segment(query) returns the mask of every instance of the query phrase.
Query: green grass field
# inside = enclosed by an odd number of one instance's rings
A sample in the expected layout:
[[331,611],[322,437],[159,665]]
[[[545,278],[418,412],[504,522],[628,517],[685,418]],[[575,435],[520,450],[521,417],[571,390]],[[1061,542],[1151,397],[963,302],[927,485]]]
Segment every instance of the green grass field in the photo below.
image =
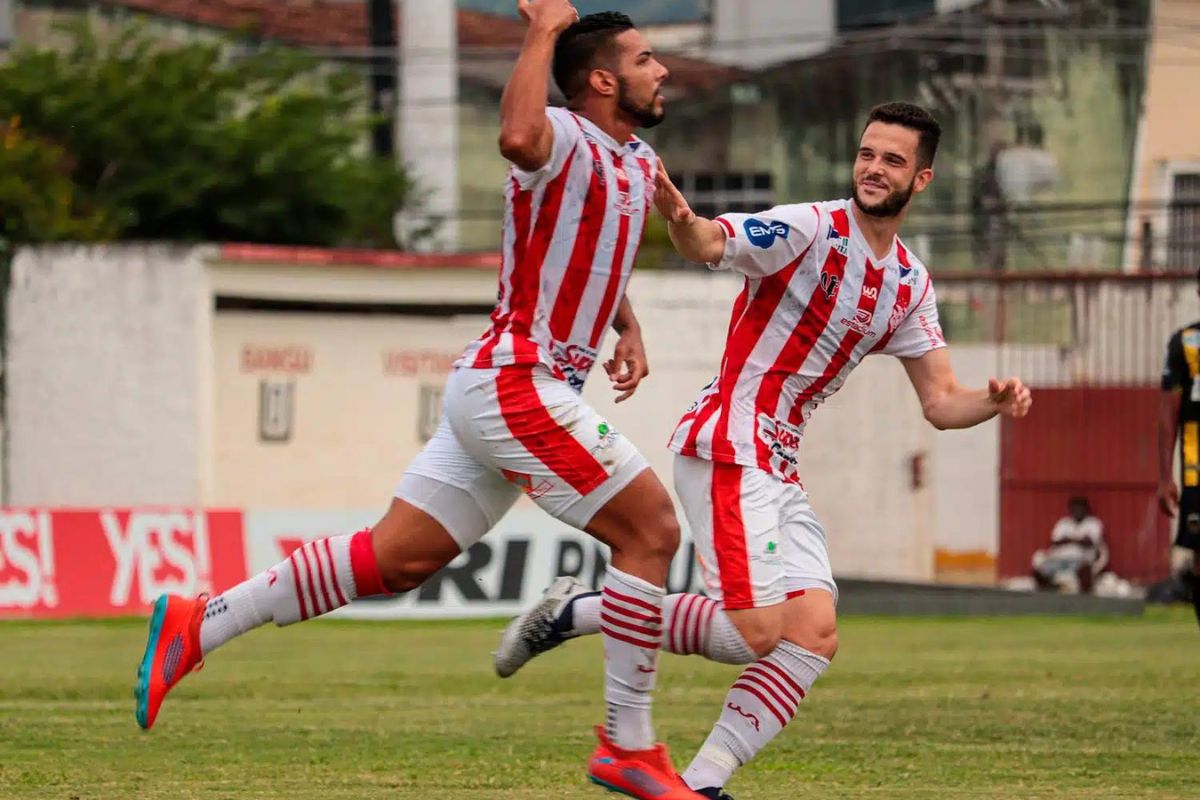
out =
[[[132,681],[143,643],[143,621],[106,623],[0,623],[0,798],[105,799],[273,798],[324,800],[340,798],[601,798],[607,795],[584,781],[583,764],[592,747],[591,726],[602,718],[600,641],[577,641],[537,661],[513,679],[500,682],[490,671],[490,654],[500,623],[317,623],[256,631],[216,653],[168,699],[153,733],[138,731],[133,716]],[[912,619],[848,618],[842,622],[840,654],[787,731],[728,787],[741,800],[793,800],[797,798],[1195,798],[1200,796],[1200,636],[1189,612],[1152,610],[1145,619]],[[681,768],[704,738],[737,669],[666,655],[656,701],[657,726]]]

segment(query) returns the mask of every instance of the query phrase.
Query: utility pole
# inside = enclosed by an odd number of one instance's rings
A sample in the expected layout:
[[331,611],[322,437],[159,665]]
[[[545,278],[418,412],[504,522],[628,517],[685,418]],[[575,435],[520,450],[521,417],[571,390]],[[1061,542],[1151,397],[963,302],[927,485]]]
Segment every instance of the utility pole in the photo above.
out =
[[[381,119],[373,125],[372,138],[373,151],[377,156],[390,157],[394,154],[394,130],[396,106],[396,81],[395,62],[396,30],[393,0],[369,0],[368,23],[370,49],[370,97],[372,114]],[[8,0],[0,0],[1,5]]]
[[7,51],[11,49],[15,37],[13,16],[14,12],[13,5],[15,0],[0,0],[0,61],[6,55]]
[[400,214],[397,221],[404,239],[431,223],[437,222],[436,233],[419,244],[420,249],[452,251],[458,249],[459,174],[457,14],[455,4],[440,0],[401,0],[398,82],[400,93],[397,115],[397,134],[400,156],[422,196],[422,209]]
[[991,270],[1002,270],[1006,268],[1008,223],[1005,199],[996,173],[997,157],[1007,143],[1005,139],[1005,99],[1003,95],[1006,75],[1004,30],[1002,24],[1005,14],[1005,0],[989,0],[987,7],[988,20],[985,48],[985,68],[984,87],[985,91],[984,118],[982,128],[987,161],[982,191],[982,208],[985,218],[986,264]]

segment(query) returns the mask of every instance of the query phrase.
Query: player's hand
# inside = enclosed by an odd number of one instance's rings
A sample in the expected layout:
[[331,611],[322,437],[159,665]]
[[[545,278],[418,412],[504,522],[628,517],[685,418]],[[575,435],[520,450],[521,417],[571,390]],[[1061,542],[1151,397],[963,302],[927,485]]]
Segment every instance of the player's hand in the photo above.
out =
[[686,224],[697,218],[692,210],[686,199],[671,180],[660,157],[657,164],[656,182],[654,200],[655,208],[669,223]]
[[555,34],[560,33],[580,18],[577,10],[569,0],[518,0],[518,13],[533,27],[537,27]]
[[988,390],[989,394],[988,401],[998,407],[999,413],[1014,418],[1021,418],[1026,416],[1032,404],[1032,399],[1030,391],[1019,378],[1013,377],[1003,381],[993,378],[989,380]]
[[640,330],[636,328],[627,328],[619,337],[612,358],[605,362],[604,367],[615,390],[622,393],[615,399],[617,403],[623,402],[634,394],[641,380],[650,374]]
[[1159,508],[1162,513],[1169,517],[1174,517],[1178,511],[1179,501],[1179,490],[1177,485],[1173,479],[1168,478],[1164,480],[1160,480],[1157,493]]

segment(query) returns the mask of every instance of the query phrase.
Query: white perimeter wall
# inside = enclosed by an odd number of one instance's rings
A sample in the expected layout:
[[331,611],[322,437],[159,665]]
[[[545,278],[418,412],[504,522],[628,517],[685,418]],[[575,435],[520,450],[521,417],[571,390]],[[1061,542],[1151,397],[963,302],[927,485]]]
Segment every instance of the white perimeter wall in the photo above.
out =
[[181,247],[62,247],[20,250],[14,262],[8,306],[7,409],[9,495],[3,500],[12,505],[85,505],[187,504],[201,502],[197,477],[200,460],[201,344],[207,339],[201,250]]
[[[46,249],[23,253],[16,262],[10,306],[9,377],[11,505],[197,504],[254,509],[382,510],[403,467],[421,447],[421,392],[442,385],[446,366],[486,323],[482,316],[437,319],[393,316],[211,312],[213,292],[354,300],[410,300],[435,294],[456,302],[492,302],[496,278],[487,271],[454,270],[439,278],[424,272],[214,264],[212,251],[156,248]],[[901,365],[890,358],[872,356],[811,423],[802,450],[802,476],[827,531],[838,574],[920,579],[932,577],[934,548],[996,551],[997,427],[994,422],[971,432],[938,433],[924,422]],[[599,368],[585,395],[640,447],[670,486],[672,456],[664,446],[679,416],[717,369],[738,280],[725,274],[638,273],[629,291],[644,328],[652,373],[635,398],[617,407]],[[259,387],[263,381],[295,383],[294,430],[289,442],[263,442],[258,435]],[[962,348],[953,354],[964,380],[977,385],[993,373],[995,355]],[[911,460],[924,455],[924,486],[912,487]]]

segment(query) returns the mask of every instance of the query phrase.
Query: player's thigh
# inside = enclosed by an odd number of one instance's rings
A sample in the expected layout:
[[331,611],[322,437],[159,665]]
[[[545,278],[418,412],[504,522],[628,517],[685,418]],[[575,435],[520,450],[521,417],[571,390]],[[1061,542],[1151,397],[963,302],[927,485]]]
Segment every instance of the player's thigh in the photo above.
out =
[[486,370],[457,370],[448,383],[446,411],[451,427],[472,456],[521,490],[552,516],[580,529],[586,529],[594,516],[649,467],[634,445],[560,379],[543,367],[520,366]]
[[830,659],[837,650],[836,625],[836,609],[838,590],[833,578],[824,529],[812,509],[806,494],[800,486],[788,485],[781,513],[781,533],[787,600],[783,638]]
[[477,462],[460,443],[444,419],[434,436],[401,477],[389,512],[375,529],[376,551],[383,569],[391,569],[397,581],[416,584],[480,540],[511,507],[520,492],[489,468]]
[[608,498],[590,517],[582,528],[590,534],[613,549],[614,553],[623,552],[630,555],[646,557],[668,565],[679,546],[679,528],[673,504],[667,491],[655,473],[647,467],[642,467],[636,476],[614,495]]
[[763,609],[781,604],[786,596],[779,523],[779,482],[760,469],[713,462],[688,456],[676,456],[674,470],[675,487],[691,530],[699,568],[708,594],[721,601],[725,610]]

